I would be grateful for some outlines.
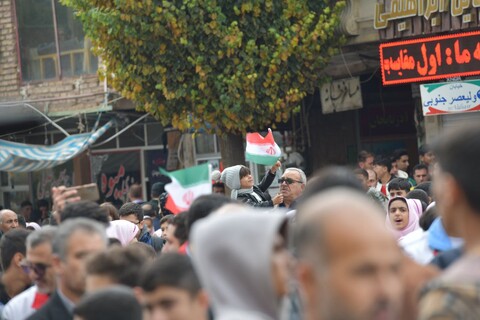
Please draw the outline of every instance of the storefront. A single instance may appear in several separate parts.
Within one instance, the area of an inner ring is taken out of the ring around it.
[[[0,205],[18,210],[22,201],[28,200],[34,204],[41,199],[50,199],[52,187],[61,185],[70,186],[94,182],[98,184],[102,201],[108,201],[119,205],[127,200],[126,196],[131,185],[137,183],[142,185],[145,199],[149,198],[151,185],[159,180],[161,174],[159,169],[176,170],[186,162],[191,165],[209,162],[215,168],[219,166],[221,158],[216,136],[207,134],[181,134],[177,131],[166,129],[157,121],[150,116],[145,116],[135,112],[114,113],[103,115],[100,126],[116,117],[120,119],[84,153],[60,165],[50,169],[28,172],[0,172]],[[28,144],[55,144],[65,137],[61,132],[53,131],[46,132],[42,129],[33,130],[23,137],[17,137],[17,141]],[[89,115],[82,120],[86,130],[91,129],[98,115]],[[69,122],[61,122],[62,126],[72,133],[78,124],[74,118]],[[182,145],[182,140],[190,140],[191,145]],[[173,145],[171,140],[169,135],[174,136]],[[133,123],[142,117],[141,121]]]
[[[431,142],[439,132],[480,120],[480,113],[476,112],[480,103],[480,96],[477,96],[478,88],[470,82],[480,76],[480,48],[479,13],[480,3],[468,1],[453,0],[436,2],[408,1],[402,6],[393,1],[377,1],[375,8],[374,28],[378,30],[382,43],[380,47],[380,60],[383,86],[387,87],[411,85],[415,94],[416,104],[421,106],[424,123],[425,134],[421,142]]]

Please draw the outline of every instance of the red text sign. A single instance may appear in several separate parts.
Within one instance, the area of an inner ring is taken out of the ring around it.
[[[385,43],[380,45],[380,54],[383,84],[387,85],[426,81],[464,76],[470,76],[480,74],[480,31],[403,41],[399,42]]]

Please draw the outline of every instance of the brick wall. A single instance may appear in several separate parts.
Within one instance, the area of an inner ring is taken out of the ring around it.
[[[0,0],[0,100],[12,100],[12,98],[18,95],[18,83],[19,85],[17,69],[18,67],[16,44],[16,39],[14,27],[14,21],[12,11],[12,5],[10,0]]]
[[[32,105],[49,114],[53,113],[69,111],[78,111],[86,109],[91,109],[103,102],[103,83],[101,83],[96,75],[86,75],[69,78],[65,78],[61,80],[51,80],[40,82],[22,83],[20,79],[21,72],[17,52],[17,42],[16,29],[13,4],[11,0],[0,0],[0,102],[6,102],[24,100],[55,99],[51,101],[45,101],[32,103]],[[71,99],[61,100],[56,99],[71,97]],[[87,96],[93,94],[93,96]]]

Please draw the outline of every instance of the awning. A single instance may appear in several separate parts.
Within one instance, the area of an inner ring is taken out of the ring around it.
[[[17,143],[3,140],[0,140],[0,171],[15,172],[30,172],[55,167],[73,158],[84,151],[112,126],[113,121],[110,121],[98,130],[88,133],[71,135],[54,145],[48,146],[43,146]]]

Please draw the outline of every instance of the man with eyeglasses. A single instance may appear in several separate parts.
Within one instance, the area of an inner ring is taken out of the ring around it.
[[[23,270],[30,278],[35,285],[13,298],[4,308],[2,315],[2,320],[23,320],[27,318],[42,306],[48,300],[50,295],[55,291],[55,283],[54,272],[52,266],[52,241],[55,235],[57,227],[47,226],[39,230],[35,231],[28,236],[26,240],[26,257],[20,264]]]
[[[287,168],[284,172],[282,176],[278,181],[280,185],[280,192],[283,196],[283,203],[278,206],[285,207],[290,209],[294,209],[296,200],[302,193],[305,187],[307,180],[305,173],[301,169],[295,168]]]
[[[74,218],[61,223],[52,241],[52,267],[54,271],[57,283],[57,289],[43,306],[37,311],[27,318],[29,320],[73,320],[73,310],[75,306],[80,300],[85,292],[86,280],[85,266],[87,260],[90,255],[107,249],[107,238],[104,226],[97,222],[91,219],[81,218]]]

